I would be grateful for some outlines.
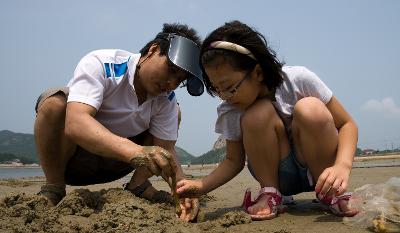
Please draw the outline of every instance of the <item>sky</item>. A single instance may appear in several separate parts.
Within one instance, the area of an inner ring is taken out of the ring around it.
[[[212,31],[227,21],[240,20],[262,33],[266,38],[271,48],[275,50],[279,59],[289,65],[298,65],[305,66],[314,72],[324,81],[355,120],[359,128],[359,148],[390,149],[400,147],[400,76],[398,70],[400,66],[400,1],[392,0],[382,0],[292,1],[228,1],[204,0],[200,1],[178,0],[155,0],[137,1],[71,0],[67,1],[49,0],[9,0],[0,2],[0,30],[1,34],[0,53],[0,130],[9,130],[21,133],[33,133],[33,125],[35,118],[34,105],[39,94],[49,87],[64,86],[71,79],[76,65],[82,56],[93,50],[109,48],[123,49],[136,53],[162,29],[163,23],[183,23],[195,28],[203,39]],[[197,156],[210,150],[218,136],[214,131],[215,122],[217,115],[216,108],[220,101],[205,93],[200,97],[191,97],[183,88],[175,91],[182,110],[182,121],[177,145]]]

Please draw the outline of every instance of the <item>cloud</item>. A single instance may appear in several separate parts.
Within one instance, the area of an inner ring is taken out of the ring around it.
[[[386,97],[380,101],[375,99],[368,100],[367,102],[362,105],[361,110],[365,111],[376,112],[382,114],[386,116],[396,117],[400,117],[400,106],[399,108],[391,97]]]

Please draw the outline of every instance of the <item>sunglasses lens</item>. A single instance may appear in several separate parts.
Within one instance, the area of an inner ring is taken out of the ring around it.
[[[204,86],[201,80],[196,77],[192,76],[188,78],[186,82],[186,85],[188,93],[193,96],[200,96],[204,91]]]

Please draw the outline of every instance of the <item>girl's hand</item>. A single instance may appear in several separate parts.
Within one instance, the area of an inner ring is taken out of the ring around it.
[[[177,192],[180,198],[197,198],[204,194],[205,193],[204,191],[203,182],[200,180],[190,180],[182,179],[184,180],[180,180],[177,184]]]
[[[339,196],[343,194],[347,190],[348,186],[348,182],[350,174],[350,169],[343,165],[339,164],[335,164],[334,166],[326,168],[319,177],[316,185],[315,190],[317,194],[319,193],[323,196]]]

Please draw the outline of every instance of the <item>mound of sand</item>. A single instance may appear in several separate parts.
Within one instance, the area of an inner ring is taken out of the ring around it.
[[[232,211],[214,220],[205,222],[195,223],[186,223],[176,218],[175,214],[175,210],[172,205],[153,203],[147,201],[133,196],[130,192],[117,188],[111,188],[93,192],[86,189],[77,189],[71,192],[55,207],[49,207],[45,198],[31,194],[19,193],[12,193],[2,198],[0,202],[0,232],[7,232],[123,232],[222,232],[229,231],[228,228],[232,226],[251,222],[250,217],[243,212],[239,211]],[[207,200],[203,199],[202,204]]]

